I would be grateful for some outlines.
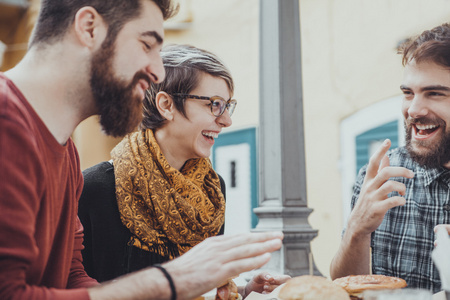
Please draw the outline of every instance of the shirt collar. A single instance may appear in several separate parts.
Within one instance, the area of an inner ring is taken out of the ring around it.
[[[448,185],[450,185],[450,170],[442,167],[434,169],[427,169],[421,168],[422,173],[423,171],[424,177],[425,185],[428,186],[434,181],[436,180],[440,180],[444,182]]]

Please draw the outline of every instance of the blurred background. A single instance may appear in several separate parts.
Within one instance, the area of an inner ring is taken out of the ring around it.
[[[440,24],[450,21],[450,0],[299,0],[301,43],[307,190],[308,207],[314,209],[309,218],[310,227],[318,230],[318,236],[310,243],[317,267],[323,275],[329,276],[329,265],[339,245],[342,229],[348,217],[352,185],[359,168],[367,162],[373,149],[386,138],[390,138],[395,146],[403,144],[403,125],[400,111],[402,68],[400,56],[396,54],[398,46],[408,38]],[[165,24],[165,44],[179,43],[190,44],[213,52],[223,59],[232,72],[236,85],[234,98],[239,102],[233,118],[233,124],[216,140],[212,160],[217,171],[224,176],[227,186],[227,210],[234,213],[227,215],[227,233],[247,231],[255,227],[257,220],[252,210],[258,203],[258,177],[259,71],[259,35],[261,21],[259,15],[260,1],[277,1],[271,0],[180,0],[180,14]],[[40,0],[0,0],[0,70],[5,71],[14,66],[26,52],[28,40],[38,13]],[[110,158],[109,153],[119,140],[107,137],[102,133],[94,116],[80,124],[73,137],[79,151],[83,169]]]

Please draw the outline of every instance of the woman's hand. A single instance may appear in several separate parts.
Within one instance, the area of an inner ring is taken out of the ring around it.
[[[262,272],[254,276],[247,285],[246,285],[242,296],[244,298],[249,295],[252,291],[260,293],[265,294],[271,293],[274,289],[284,283],[292,277],[288,275],[273,276],[266,272]]]

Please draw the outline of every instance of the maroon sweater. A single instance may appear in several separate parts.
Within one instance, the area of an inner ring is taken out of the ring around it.
[[[83,229],[77,217],[78,199],[82,190],[83,181],[77,152],[72,140],[68,141],[65,146],[60,145],[31,106],[13,83],[0,72],[0,299],[89,299],[86,287],[95,285],[96,281],[87,276],[83,268],[81,254],[83,235]]]

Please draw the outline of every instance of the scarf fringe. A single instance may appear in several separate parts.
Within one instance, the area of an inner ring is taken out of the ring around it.
[[[129,241],[127,245],[138,248],[148,252],[154,253],[164,257],[169,257],[171,260],[179,256],[180,256],[180,250],[178,245],[173,243],[170,241],[165,239],[161,239],[156,243],[149,245],[143,242],[136,236],[132,236]]]

